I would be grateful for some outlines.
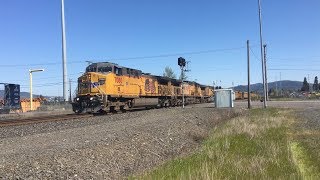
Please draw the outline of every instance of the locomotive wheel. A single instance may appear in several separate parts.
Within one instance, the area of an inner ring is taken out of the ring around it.
[[[126,110],[124,106],[120,106],[120,111],[124,113],[126,112]]]
[[[102,109],[101,109],[97,112],[102,115],[104,115],[108,113]]]
[[[78,109],[74,111],[76,114],[81,114],[83,110],[82,109]]]
[[[110,113],[117,113],[116,109],[115,111],[115,106],[110,106]]]

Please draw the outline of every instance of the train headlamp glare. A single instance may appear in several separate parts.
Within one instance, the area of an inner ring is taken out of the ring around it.
[[[76,98],[76,101],[79,101],[79,98]]]
[[[90,97],[91,102],[93,99],[93,97]]]

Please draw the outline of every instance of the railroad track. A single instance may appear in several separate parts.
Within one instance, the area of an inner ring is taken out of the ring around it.
[[[0,127],[9,126],[13,126],[22,125],[39,123],[48,122],[60,121],[76,119],[90,117],[99,116],[103,116],[113,114],[123,113],[135,111],[140,111],[145,109],[132,109],[125,111],[121,112],[121,111],[110,112],[99,114],[100,113],[92,114],[74,114],[76,113],[70,114],[59,115],[43,116],[39,116],[24,118],[12,119],[0,120]]]
[[[76,119],[80,118],[91,117],[94,115],[90,114],[80,114],[82,115],[76,114],[66,114],[62,115],[58,115],[44,116],[33,117],[17,119],[12,119],[0,120],[0,127],[9,126],[15,126],[20,125],[31,124],[47,122],[60,121]]]
[[[141,111],[147,110],[150,108],[134,108],[122,112],[120,111],[110,112],[104,113],[98,114],[100,113],[92,114],[74,114],[76,113],[70,114],[59,115],[43,116],[38,116],[25,118],[11,119],[0,120],[0,127],[9,126],[15,126],[20,125],[33,124],[47,122],[62,121],[75,119],[91,117],[98,116],[103,116],[113,114],[118,114],[130,112]]]
[[[124,112],[119,111],[103,113],[99,114],[100,113],[90,114],[74,114],[76,113],[70,114],[59,115],[43,116],[39,116],[24,118],[12,119],[0,120],[0,127],[9,126],[13,126],[22,125],[39,123],[48,122],[60,121],[69,120],[75,119],[82,118],[97,116],[103,116],[113,114],[123,113],[135,111],[140,111],[145,109],[129,109],[131,110],[123,111]]]

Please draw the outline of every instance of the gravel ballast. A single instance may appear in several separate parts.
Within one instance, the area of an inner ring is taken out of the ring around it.
[[[194,152],[213,127],[219,123],[236,116],[244,111],[240,109],[213,109],[211,104],[203,104],[199,105],[189,106],[185,109],[178,108],[156,109],[109,115],[92,117],[84,119],[43,123],[11,127],[4,127],[0,128],[0,178],[9,179],[15,178],[30,179],[64,179],[68,178],[83,179],[117,179],[149,170],[173,158]]]

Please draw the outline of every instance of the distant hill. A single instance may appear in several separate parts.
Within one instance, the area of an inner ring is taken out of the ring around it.
[[[296,81],[285,80],[281,81],[277,81],[268,83],[268,89],[277,89],[290,90],[294,90],[296,91],[301,89],[303,83],[299,81]],[[263,88],[262,83],[259,83],[255,84],[251,84],[251,91],[253,91],[261,93],[263,92]],[[233,89],[237,91],[247,91],[247,85],[238,85],[240,86],[235,86]],[[312,84],[311,85],[312,87]]]

